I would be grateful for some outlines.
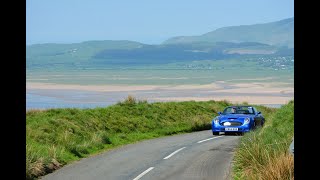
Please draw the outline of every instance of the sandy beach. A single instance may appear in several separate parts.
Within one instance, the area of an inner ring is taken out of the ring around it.
[[[124,85],[92,85],[88,86],[84,85],[69,85],[61,84],[39,83],[27,83],[26,88],[27,94],[38,95],[42,97],[46,97],[55,98],[58,104],[60,100],[66,103],[76,103],[80,104],[91,103],[105,103],[112,104],[116,102],[124,100],[128,95],[132,95],[140,100],[146,100],[150,102],[161,101],[187,101],[192,100],[197,101],[201,101],[216,100],[214,101],[226,100],[233,103],[241,103],[246,102],[250,104],[285,104],[294,98],[294,87],[281,86],[281,84],[271,83],[229,83],[222,81],[221,81],[210,84],[202,85],[133,85],[128,86]],[[36,101],[35,97],[33,100]]]

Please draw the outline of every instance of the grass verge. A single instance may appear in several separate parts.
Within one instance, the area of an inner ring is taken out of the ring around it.
[[[31,110],[26,112],[26,179],[36,179],[41,176],[45,175],[65,165],[85,157],[99,153],[108,149],[136,142],[141,140],[154,138],[162,136],[188,132],[211,129],[211,120],[214,114],[216,115],[218,111],[222,111],[225,107],[232,104],[226,101],[215,101],[199,102],[191,101],[181,102],[149,103],[145,101],[140,101],[131,96],[125,100],[114,105],[102,108],[86,109],[68,108],[41,110]]]
[[[288,149],[294,134],[294,101],[290,101],[289,103],[283,106],[278,110],[269,114],[264,127],[251,132],[242,137],[238,148],[235,153],[233,167],[233,179],[240,180],[286,180],[290,180],[294,179],[294,158],[288,151]]]

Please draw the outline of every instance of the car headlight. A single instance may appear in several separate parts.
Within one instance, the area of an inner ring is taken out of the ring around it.
[[[215,124],[219,124],[219,116],[218,116],[213,119],[213,120]]]
[[[244,119],[244,124],[249,124],[250,122],[250,117],[249,119],[248,117]]]

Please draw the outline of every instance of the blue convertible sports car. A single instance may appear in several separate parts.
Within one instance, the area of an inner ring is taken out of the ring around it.
[[[249,106],[227,106],[222,113],[218,112],[219,116],[215,117],[212,121],[212,131],[213,135],[219,135],[220,132],[231,133],[238,133],[242,134],[251,130],[256,129],[254,128],[261,126],[261,127],[264,125],[265,119],[262,114],[262,113],[258,111],[255,107]]]

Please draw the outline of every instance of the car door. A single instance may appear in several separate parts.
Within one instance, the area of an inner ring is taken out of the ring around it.
[[[263,117],[260,111],[259,111],[255,108],[253,108],[254,116],[255,125],[258,126],[262,126],[263,122]]]

